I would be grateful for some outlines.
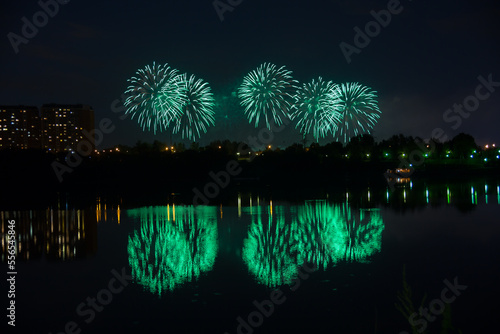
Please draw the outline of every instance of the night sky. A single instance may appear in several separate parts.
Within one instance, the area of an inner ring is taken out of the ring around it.
[[[123,120],[111,108],[113,101],[120,98],[127,86],[127,79],[135,74],[136,70],[152,63],[168,63],[181,72],[193,74],[209,82],[216,97],[227,96],[240,84],[244,76],[263,62],[285,65],[301,83],[319,77],[336,82],[357,81],[378,91],[382,117],[372,133],[377,141],[398,133],[429,138],[433,129],[440,127],[451,137],[461,132],[472,134],[480,145],[500,141],[500,63],[500,7],[498,1],[435,1],[403,0],[401,14],[392,15],[391,20],[348,64],[339,46],[343,42],[354,45],[355,26],[364,30],[366,23],[375,20],[369,12],[386,9],[389,1],[348,0],[336,1],[283,1],[245,0],[223,15],[225,20],[220,20],[211,0],[187,1],[72,1],[59,7],[59,12],[25,44],[20,44],[17,55],[8,38],[9,32],[22,36],[23,16],[32,22],[34,14],[42,9],[37,1],[4,1],[0,10],[1,48],[1,83],[0,104],[40,106],[45,103],[81,103],[91,105],[95,111],[97,125],[101,118],[110,118],[117,127],[113,133],[106,135],[102,148],[118,144],[134,145],[137,141],[170,140],[170,133],[143,132],[137,122],[128,118]],[[250,135],[256,135],[259,131],[247,122],[239,107],[227,116],[217,114],[217,122],[199,142],[204,145],[215,139],[243,140]],[[444,122],[444,111],[475,93],[479,76],[486,78],[490,75],[499,85],[457,129],[451,128],[456,122]],[[299,131],[290,126],[286,130],[276,135],[273,143],[279,147],[301,140]],[[174,141],[180,141],[180,135],[174,135]]]

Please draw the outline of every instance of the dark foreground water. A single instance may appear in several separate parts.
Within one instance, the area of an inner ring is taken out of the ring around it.
[[[28,333],[388,333],[411,332],[410,321],[422,332],[440,333],[443,327],[450,333],[479,333],[494,330],[500,309],[496,300],[499,296],[500,212],[500,186],[495,180],[454,184],[403,184],[393,191],[389,188],[344,190],[288,203],[268,196],[243,192],[230,201],[216,206],[190,206],[170,200],[156,206],[127,207],[100,197],[90,207],[74,207],[64,202],[43,209],[0,212],[2,224],[2,271],[7,272],[7,240],[8,220],[16,220],[17,248],[15,297],[16,309],[15,332]],[[3,310],[8,306],[7,287],[2,282]],[[398,309],[398,303],[410,307],[405,316]]]

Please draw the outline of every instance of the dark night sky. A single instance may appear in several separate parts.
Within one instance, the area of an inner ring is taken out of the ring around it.
[[[500,141],[498,126],[500,122],[500,86],[455,130],[443,120],[443,113],[455,103],[460,103],[474,92],[479,83],[477,77],[492,74],[494,81],[500,82],[500,19],[499,1],[436,1],[402,0],[403,10],[358,54],[353,54],[351,64],[347,63],[339,47],[340,42],[353,43],[355,26],[364,29],[365,23],[374,20],[369,11],[387,8],[388,1],[353,0],[331,1],[283,1],[245,0],[232,11],[224,13],[224,22],[220,21],[211,0],[187,1],[72,1],[59,7],[59,12],[26,44],[19,45],[19,53],[15,54],[7,36],[9,31],[21,35],[23,15],[32,21],[33,15],[41,9],[37,1],[4,1],[0,10],[2,39],[0,56],[2,61],[0,104],[20,104],[40,106],[44,103],[89,103],[96,111],[96,123],[103,118],[111,118],[117,129],[105,137],[104,146],[119,144],[133,145],[137,141],[168,140],[170,136],[165,133],[154,136],[152,132],[143,132],[135,120],[122,120],[111,109],[111,105],[127,88],[127,80],[137,69],[153,62],[169,64],[180,71],[194,74],[209,82],[215,94],[227,94],[239,84],[246,73],[265,61],[287,66],[301,83],[320,76],[336,82],[357,81],[378,91],[382,116],[373,133],[377,141],[398,133],[428,138],[434,128],[441,127],[450,137],[462,132],[473,134],[479,144]],[[241,114],[236,113],[232,120],[217,125],[201,138],[201,145],[216,139],[244,140],[248,136],[259,131],[248,124]],[[275,137],[274,145],[287,145],[300,140],[299,132],[291,126]]]

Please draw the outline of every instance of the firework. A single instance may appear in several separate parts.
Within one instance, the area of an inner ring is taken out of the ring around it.
[[[183,138],[187,138],[194,141],[201,136],[201,133],[206,133],[207,127],[214,124],[214,109],[215,101],[209,85],[201,79],[197,79],[194,75],[188,76],[184,74],[180,76],[181,86],[182,103],[180,107],[180,113],[177,114],[174,121],[173,133],[181,132]]]
[[[335,131],[339,119],[340,113],[337,112],[334,104],[336,100],[325,102],[331,97],[331,93],[336,87],[334,83],[330,81],[324,81],[320,76],[317,81],[313,80],[308,83],[304,83],[302,87],[298,88],[294,97],[295,101],[293,105],[294,111],[291,116],[292,119],[298,119],[296,127],[305,135],[311,132],[316,140],[320,138],[325,137],[328,131]]]
[[[244,79],[238,90],[238,95],[241,105],[245,108],[245,112],[250,123],[254,121],[257,128],[261,117],[264,117],[267,128],[271,129],[271,120],[278,125],[282,124],[282,120],[290,117],[289,113],[293,103],[293,92],[297,87],[294,85],[298,82],[292,78],[292,72],[288,70],[283,66],[279,68],[275,64],[264,63],[255,70],[250,72]]]
[[[329,123],[333,124],[338,122],[338,129],[332,128],[327,128],[326,131],[331,131],[335,138],[341,139],[345,144],[349,141],[351,137],[366,133],[369,134],[380,117],[381,112],[379,109],[377,99],[377,93],[370,88],[357,83],[343,83],[336,86],[328,95],[327,99],[324,100],[324,106],[328,112],[324,114],[327,119],[325,123],[328,124],[331,118],[336,117]]]
[[[157,130],[161,131],[167,127],[172,120],[177,117],[184,99],[181,92],[180,78],[176,70],[169,67],[168,64],[160,65],[153,63],[152,67],[148,65],[143,69],[139,69],[133,77],[128,79],[129,85],[125,93],[127,97],[124,103],[127,113],[132,115],[132,119],[137,115],[137,120],[143,129],[152,129],[155,134]]]

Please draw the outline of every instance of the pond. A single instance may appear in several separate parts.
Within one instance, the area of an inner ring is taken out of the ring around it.
[[[444,326],[450,328],[450,332],[480,332],[492,326],[500,309],[491,296],[499,296],[500,212],[500,192],[498,179],[447,184],[417,182],[400,185],[393,190],[388,187],[348,189],[290,200],[273,197],[266,191],[241,191],[233,198],[217,205],[197,206],[177,202],[173,196],[161,204],[135,206],[100,197],[91,205],[77,207],[60,199],[58,204],[30,210],[0,212],[2,223],[2,264],[7,273],[8,222],[14,220],[17,237],[17,251],[15,284],[16,328],[25,333],[291,333],[319,332],[333,333],[412,333],[411,322],[420,332],[439,333]]]

